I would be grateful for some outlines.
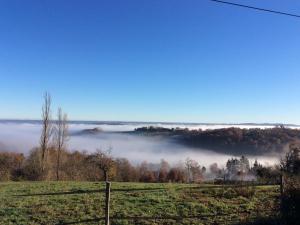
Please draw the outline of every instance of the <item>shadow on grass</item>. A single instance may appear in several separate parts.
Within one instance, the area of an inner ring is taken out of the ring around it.
[[[100,218],[90,219],[76,221],[70,222],[64,222],[62,221],[57,223],[57,225],[68,225],[79,224],[84,223],[84,224],[86,223],[90,223],[103,221],[106,219],[103,217]]]
[[[171,220],[179,222],[185,219],[191,219],[195,220],[200,219],[204,219],[210,217],[214,217],[217,215],[201,215],[199,216],[172,216],[152,217],[133,217],[119,216],[121,217],[115,216],[110,218],[111,221],[124,220],[131,221],[135,223],[133,224],[137,224],[134,222],[142,221],[158,221]],[[87,223],[98,222],[103,221],[106,219],[104,217],[100,217],[100,218],[91,219],[74,221],[72,222],[66,222],[60,221],[62,222],[57,223],[57,225],[69,225]]]
[[[16,197],[23,197],[42,196],[46,196],[65,195],[84,194],[100,193],[105,192],[105,189],[97,189],[93,190],[78,190],[62,192],[42,193],[29,194],[17,195],[13,195]],[[216,189],[240,187],[245,187],[245,185],[223,185],[225,186],[219,185],[221,186],[205,186],[181,187],[177,187],[174,189],[179,190],[184,190],[182,189],[189,190],[194,190],[194,191],[206,189]],[[144,191],[149,191],[168,190],[168,187],[162,187],[158,188],[139,188],[133,189],[125,188],[115,189],[111,189],[111,192],[125,192]],[[252,185],[255,186],[262,186],[260,185]]]
[[[251,220],[244,222],[235,223],[234,225],[283,225],[283,221],[278,217],[269,217],[267,218],[259,217],[257,218],[252,218]],[[289,224],[292,225],[296,225],[296,223],[294,224]]]
[[[18,195],[13,195],[16,197],[24,197],[41,196],[49,196],[62,195],[66,195],[83,194],[100,193],[105,192],[105,189],[99,189],[97,190],[78,190],[62,192],[43,193],[30,194]],[[111,189],[111,193],[116,192],[127,192],[144,191],[152,191],[165,190],[165,188],[142,188],[140,189]]]
[[[13,195],[16,197],[24,197],[43,196],[48,196],[65,195],[84,194],[100,193],[104,193],[105,191],[105,189],[97,189],[93,190],[78,190],[61,192],[57,192],[41,193],[26,194],[20,195]],[[141,191],[145,191],[152,192],[150,191],[168,190],[168,188],[146,188],[134,189],[130,189],[126,188],[128,189],[111,189],[111,193],[116,192],[130,192]],[[221,187],[177,187],[176,190],[181,190],[185,189],[190,190],[212,189],[214,189],[223,188]]]
[[[158,222],[159,220],[162,224],[166,224],[163,222],[170,221],[176,221],[176,224],[182,224],[186,220],[191,220],[195,222],[203,222],[207,219],[209,218],[213,218],[212,224],[214,224],[219,225],[224,224],[224,220],[219,217],[222,217],[222,215],[204,215],[200,216],[174,216],[152,217],[111,217],[110,219],[112,222],[120,220],[124,220],[132,223],[129,224],[139,224],[139,222],[144,221],[153,221]],[[234,222],[237,221],[232,219],[226,222],[226,224],[239,225],[282,225],[281,221],[279,219],[273,218],[258,218],[254,219],[250,222]],[[99,218],[74,221],[70,222],[66,222],[60,221],[62,222],[57,223],[57,225],[70,225],[81,224],[94,223],[98,223],[105,220],[105,219],[106,218],[103,217]],[[295,224],[290,224],[293,225],[297,225]]]
[[[222,189],[231,188],[248,187],[280,187],[277,185],[271,185],[255,184],[240,184],[236,185],[232,184],[226,184],[224,185],[220,185],[204,186],[200,186],[202,185],[197,186],[187,187],[178,187],[175,189]]]

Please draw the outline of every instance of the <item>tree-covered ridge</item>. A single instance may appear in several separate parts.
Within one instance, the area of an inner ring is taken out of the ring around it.
[[[210,130],[192,130],[176,128],[146,127],[138,128],[133,132],[136,133],[146,135],[163,135],[172,137],[179,143],[193,147],[205,148],[213,150],[217,152],[227,153],[239,155],[243,154],[250,155],[261,155],[271,153],[279,153],[283,152],[288,144],[292,142],[300,139],[300,130],[281,127],[279,127],[264,129],[255,128],[251,129],[243,129],[234,127]]]

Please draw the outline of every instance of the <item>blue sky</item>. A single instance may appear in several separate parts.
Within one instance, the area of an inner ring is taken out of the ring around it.
[[[0,5],[0,118],[39,119],[43,92],[47,90],[51,93],[53,100],[53,110],[61,105],[71,119],[86,120],[168,121],[197,122],[271,122],[300,123],[300,19],[265,13],[219,4],[205,0],[170,1],[164,0],[127,0],[87,1],[69,0],[33,1],[1,0]],[[278,0],[232,0],[232,2],[247,4],[300,14],[300,2],[291,0],[282,1]]]

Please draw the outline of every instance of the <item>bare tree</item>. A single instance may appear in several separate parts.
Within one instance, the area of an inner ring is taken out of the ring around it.
[[[203,174],[205,173],[206,169],[205,167],[201,167],[198,162],[189,158],[187,158],[185,162],[185,166],[186,166],[188,182],[190,183],[193,182],[201,182],[203,179]]]
[[[47,91],[44,96],[44,103],[42,109],[42,131],[40,139],[41,160],[41,171],[44,172],[45,170],[47,160],[49,144],[51,138],[52,132],[51,110],[51,97],[49,93]]]
[[[98,149],[94,154],[89,157],[91,162],[99,168],[103,173],[105,181],[108,182],[109,180],[109,175],[115,165],[115,163],[112,157],[109,152],[110,151],[105,152]]]
[[[194,161],[189,158],[187,158],[185,162],[185,166],[187,171],[187,182],[190,183],[192,182],[191,171],[192,166],[193,162]]]
[[[65,146],[68,139],[68,125],[67,114],[63,114],[63,112],[61,108],[58,108],[57,116],[57,120],[54,128],[54,145],[57,152],[56,161],[56,179],[59,180],[60,178],[59,174],[61,162],[62,154],[65,149],[66,146]]]
[[[163,159],[162,158],[160,165],[159,173],[158,177],[158,181],[161,182],[167,182],[167,176],[170,169],[170,166],[168,162]]]

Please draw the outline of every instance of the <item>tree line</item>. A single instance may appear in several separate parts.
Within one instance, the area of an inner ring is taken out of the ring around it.
[[[283,153],[287,146],[291,143],[300,140],[300,130],[287,128],[283,126],[278,126],[273,128],[261,129],[260,128],[244,129],[234,127],[209,130],[193,130],[178,128],[166,128],[149,126],[147,127],[137,128],[133,133],[145,135],[161,135],[167,137],[172,138],[179,143],[192,147],[210,149],[222,153],[230,153],[234,155],[261,155],[271,153]]]
[[[21,153],[7,152],[0,152],[0,181],[20,181],[24,180],[35,181],[46,180],[50,181],[59,180],[70,181],[68,180],[79,181],[99,181],[142,182],[148,183],[157,182],[164,183],[168,182],[181,183],[200,183],[204,181],[209,181],[217,183],[227,183],[246,182],[251,181],[266,184],[280,184],[280,166],[264,166],[256,161],[253,165],[250,165],[248,158],[244,156],[237,158],[228,159],[225,167],[219,167],[217,163],[213,163],[207,168],[201,165],[195,160],[188,158],[183,162],[172,165],[162,158],[161,163],[150,163],[145,161],[139,164],[133,165],[127,158],[113,158],[109,151],[104,151],[98,150],[92,153],[84,151],[70,151],[65,148],[59,148],[58,144],[56,149],[53,145],[47,149],[47,158],[43,167],[41,166],[43,153],[41,148],[35,148],[30,151],[29,155],[25,156]]]

